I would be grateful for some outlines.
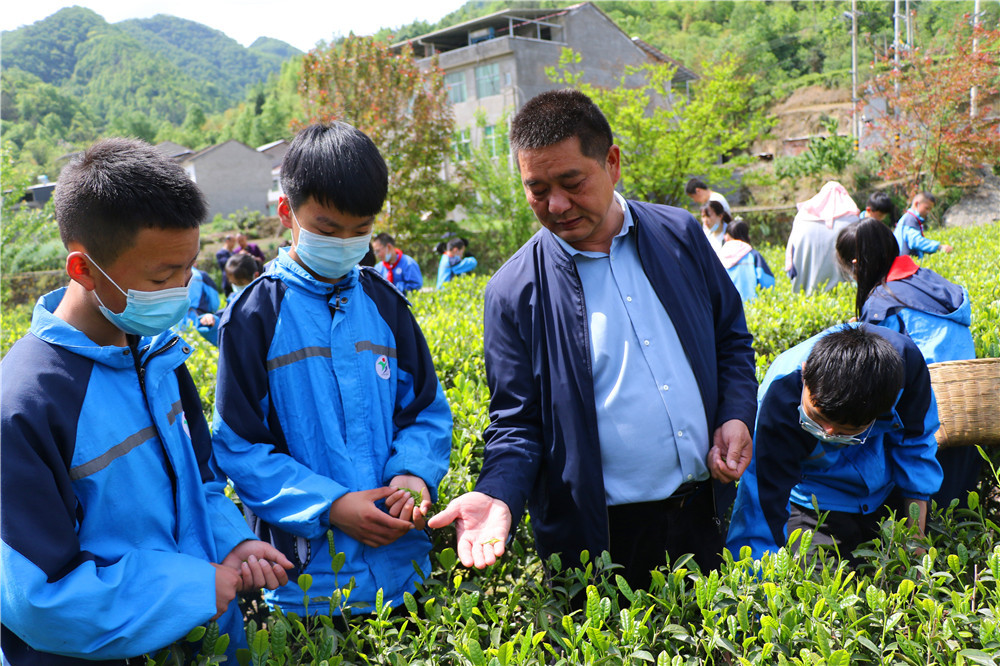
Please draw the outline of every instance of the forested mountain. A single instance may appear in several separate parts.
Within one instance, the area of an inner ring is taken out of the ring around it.
[[[111,24],[91,10],[70,6],[35,24],[2,33],[2,131],[6,146],[39,172],[57,170],[56,158],[104,134],[121,133],[152,140],[171,140],[196,149],[234,138],[253,146],[290,135],[290,122],[299,116],[298,80],[300,52],[284,42],[262,36],[247,49],[219,31],[191,21],[163,15]],[[693,70],[724,55],[734,55],[742,73],[756,75],[755,103],[764,106],[802,84],[850,85],[849,0],[723,2],[679,0],[599,0],[594,2],[630,36],[640,37]],[[573,3],[565,0],[471,0],[433,24],[423,21],[378,31],[377,38],[400,41],[510,7],[528,6],[557,9]],[[949,34],[947,28],[973,11],[972,1],[910,0],[914,43],[925,47]],[[892,41],[893,0],[859,0],[859,55],[863,77],[873,57],[884,54]],[[994,25],[1000,20],[1000,2],[983,3],[983,22]]]
[[[111,24],[90,9],[67,7],[37,23],[2,33],[2,113],[4,141],[41,166],[49,165],[60,155],[104,133],[122,133],[153,140],[162,129],[181,126],[190,117],[204,119],[206,113],[221,113],[244,100],[250,89],[261,85],[272,75],[279,73],[283,62],[301,53],[292,46],[274,39],[262,38],[248,49],[221,32],[192,21],[163,15]]]

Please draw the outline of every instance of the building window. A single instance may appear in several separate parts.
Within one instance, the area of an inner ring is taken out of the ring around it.
[[[490,156],[494,158],[506,154],[509,150],[507,139],[506,135],[499,133],[495,125],[484,127],[484,145]]]
[[[476,76],[477,97],[482,98],[500,94],[500,84],[499,67],[498,63],[494,63],[486,65],[477,66],[475,70]]]
[[[454,104],[466,101],[467,97],[465,76],[465,72],[454,72],[445,75],[444,81],[447,90],[450,104]]]
[[[456,131],[453,135],[454,155],[455,162],[466,161],[471,155],[471,137],[470,130],[468,128]]]

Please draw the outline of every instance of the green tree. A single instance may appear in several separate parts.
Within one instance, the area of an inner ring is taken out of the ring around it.
[[[530,238],[536,227],[536,218],[526,203],[519,171],[510,156],[507,119],[503,118],[495,124],[489,141],[485,140],[472,150],[468,159],[458,165],[458,172],[466,191],[466,197],[462,204],[469,218],[462,225],[471,230],[487,232],[491,243],[501,257],[508,257]],[[483,135],[486,128],[485,116],[481,113],[477,118],[477,126]]]
[[[395,53],[383,41],[352,35],[338,43],[311,51],[304,57],[300,90],[307,123],[345,120],[370,136],[386,160],[389,171],[389,199],[379,221],[381,226],[406,241],[433,233],[429,223],[441,219],[454,206],[456,191],[442,177],[442,165],[447,153],[454,119],[443,82],[443,71],[435,64],[424,71],[418,66],[408,46]]]
[[[626,67],[616,88],[604,89],[580,82],[583,73],[571,71],[583,60],[580,55],[565,48],[558,69],[549,67],[548,74],[554,81],[574,86],[592,98],[608,118],[622,155],[622,185],[629,194],[648,201],[678,205],[684,202],[684,185],[689,177],[699,174],[715,185],[731,182],[734,169],[751,161],[743,152],[768,129],[762,111],[752,109],[750,91],[755,79],[738,74],[735,60],[727,57],[704,65],[702,78],[693,84],[690,98],[672,91],[671,84],[674,68],[666,65],[645,64],[638,67]],[[629,87],[628,82],[642,80],[641,86]]]
[[[960,21],[949,31],[948,47],[914,50],[901,54],[899,68],[887,59],[882,70],[869,84],[865,96],[868,100],[884,98],[889,110],[874,120],[875,129],[883,135],[887,159],[882,174],[887,179],[905,179],[910,194],[937,186],[963,186],[978,183],[977,169],[1000,164],[1000,120],[989,102],[1000,92],[1000,30],[978,27],[975,35],[979,41],[977,51],[972,50],[973,33],[967,23]],[[970,86],[978,86],[979,109],[974,117],[970,112]]]

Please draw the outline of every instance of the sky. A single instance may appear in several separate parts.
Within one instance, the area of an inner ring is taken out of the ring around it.
[[[219,30],[247,47],[260,36],[279,39],[307,52],[320,40],[328,41],[351,32],[361,35],[372,34],[382,27],[396,28],[420,19],[432,23],[462,6],[464,0],[244,0],[238,2],[230,0],[82,0],[76,3],[65,0],[32,0],[25,2],[7,2],[0,15],[0,30],[10,30],[42,20],[64,7],[77,5],[89,8],[111,23],[130,18],[148,18],[158,14],[167,14],[195,21]]]

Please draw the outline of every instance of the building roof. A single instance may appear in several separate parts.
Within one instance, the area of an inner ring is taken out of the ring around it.
[[[155,145],[157,150],[171,158],[176,159],[192,154],[192,150],[179,144],[169,141],[165,141]]]
[[[438,52],[442,52],[464,47],[469,45],[470,34],[482,30],[495,29],[491,38],[505,36],[510,29],[511,20],[521,19],[522,23],[517,23],[515,27],[527,22],[539,21],[564,15],[579,5],[575,5],[563,9],[517,8],[505,9],[494,13],[393,44],[391,49],[398,50],[407,44],[433,45]]]
[[[561,40],[551,32],[551,28],[562,29],[558,21],[550,22],[585,7],[590,7],[652,60],[673,66],[676,70],[672,79],[674,84],[685,83],[700,78],[697,74],[661,51],[638,37],[630,37],[602,10],[591,2],[584,2],[557,9],[520,7],[510,8],[393,44],[391,48],[397,52],[407,45],[424,47],[426,52],[441,53],[465,47],[477,42],[511,35],[530,38],[532,26],[544,26],[550,31],[545,39]],[[423,57],[417,52],[416,58]]]

